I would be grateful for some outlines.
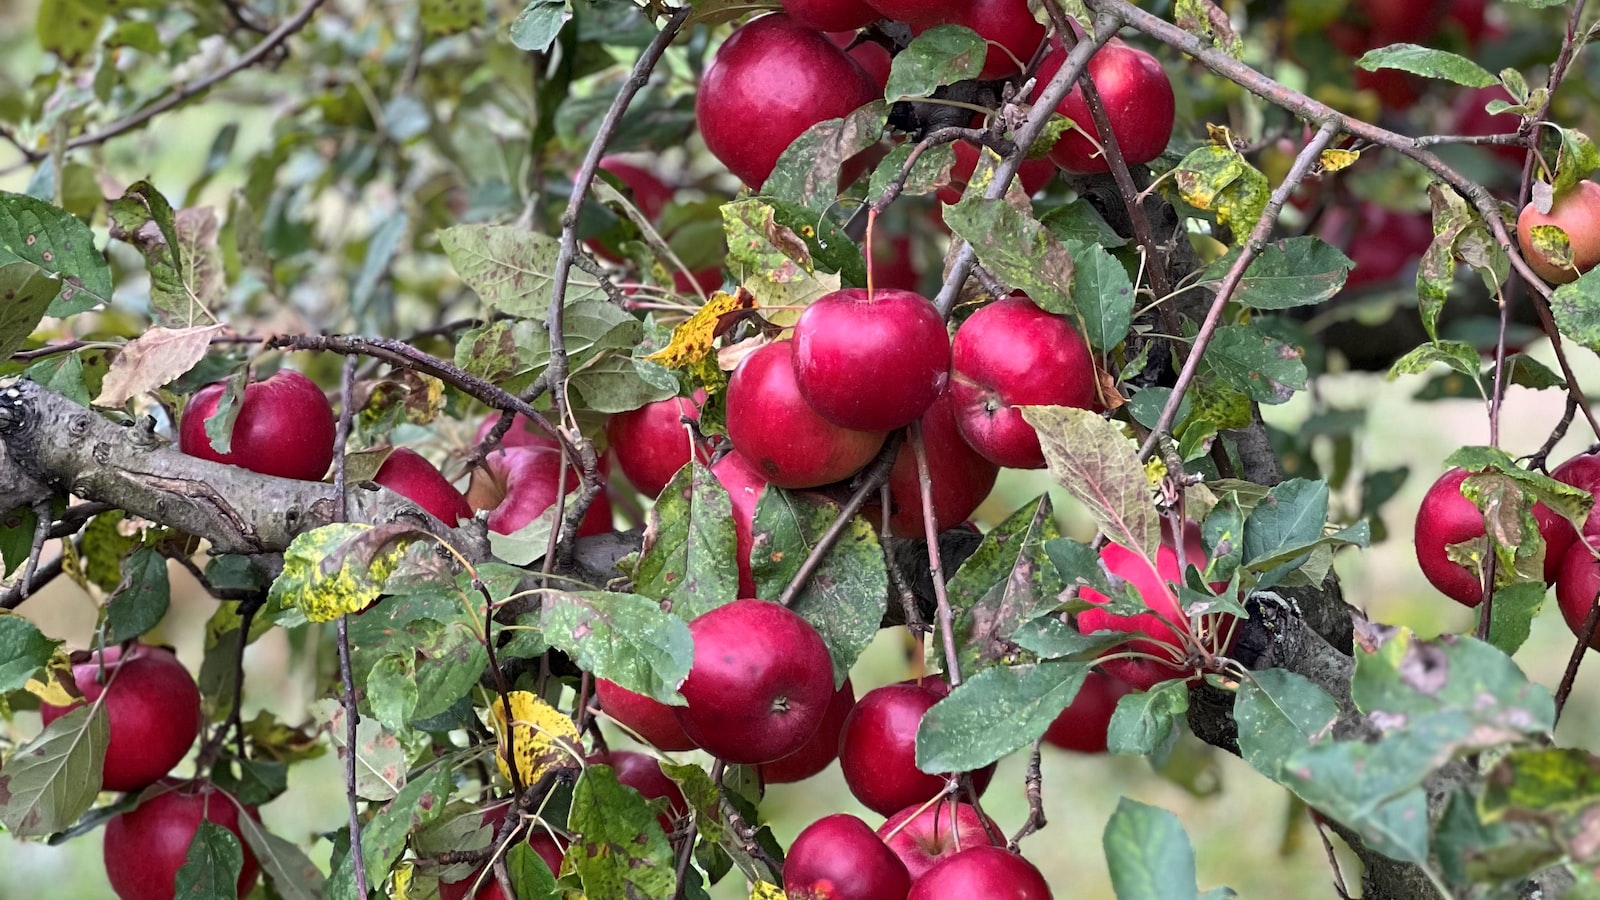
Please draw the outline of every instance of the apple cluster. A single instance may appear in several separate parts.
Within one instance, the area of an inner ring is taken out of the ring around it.
[[[259,870],[254,854],[242,836],[239,823],[241,813],[258,819],[255,808],[241,804],[223,789],[204,779],[184,780],[168,777],[190,750],[202,727],[201,695],[195,680],[168,648],[137,644],[112,647],[76,658],[71,671],[76,692],[82,697],[67,707],[41,702],[40,715],[46,726],[70,712],[94,703],[104,707],[108,736],[100,783],[101,790],[142,793],[138,805],[108,820],[103,848],[107,877],[120,900],[173,900],[176,876],[203,819],[231,831],[242,845],[244,862],[237,881],[238,896],[243,897],[255,883]]]
[[[968,27],[989,44],[978,78],[988,81],[1020,78],[1027,63],[1043,50],[1034,98],[1064,62],[1068,51],[1059,38],[1049,38],[1025,0],[785,0],[783,12],[758,17],[734,31],[720,47],[703,75],[695,103],[699,130],[712,154],[750,187],[760,190],[783,152],[809,128],[825,120],[842,117],[884,95],[891,52],[869,32],[856,37],[855,30],[885,20],[901,23],[915,36],[938,25]],[[1115,39],[1095,53],[1087,70],[1106,108],[1108,122],[1128,166],[1154,161],[1169,143],[1175,116],[1175,98],[1169,79],[1154,56]],[[1075,123],[1051,148],[1048,159],[1063,171],[1084,175],[1110,171],[1082,89],[1075,86],[1056,108]],[[944,202],[955,202],[973,171],[979,154],[976,145],[958,142],[950,185],[940,193]],[[1042,159],[1024,163],[1020,176],[1024,190],[1037,191],[1051,175],[1049,163]],[[841,172],[841,185],[852,182],[883,154],[869,150],[848,161]]]
[[[1463,493],[1463,482],[1474,473],[1454,467],[1439,477],[1426,493],[1417,515],[1414,535],[1416,555],[1423,574],[1442,593],[1466,607],[1476,608],[1486,596],[1479,565],[1470,567],[1456,560],[1471,556],[1466,547],[1452,552],[1452,547],[1486,539],[1485,515]],[[1600,593],[1600,513],[1592,512],[1580,529],[1540,502],[1532,508],[1532,516],[1544,543],[1543,574],[1545,584],[1554,586],[1562,616],[1576,637]],[[1600,490],[1600,454],[1583,452],[1549,471],[1553,479],[1592,494]]]

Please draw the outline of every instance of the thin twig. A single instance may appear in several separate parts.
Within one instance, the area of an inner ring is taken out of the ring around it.
[[[787,607],[793,604],[823,560],[869,497],[887,482],[888,475],[892,471],[904,434],[897,431],[889,437],[873,461],[858,478],[858,486],[811,550],[778,599],[779,603]]]
[[[1308,812],[1325,850],[1332,874],[1335,889],[1341,900],[1352,900],[1344,880],[1340,864],[1334,847],[1317,812],[1307,807]]]
[[[36,567],[32,579],[19,579],[0,593],[0,610],[11,610],[16,608],[23,602],[61,574],[64,566],[65,553]]]
[[[1044,828],[1047,824],[1042,797],[1042,738],[1033,742],[1031,753],[1024,780],[1025,795],[1029,810],[1029,817],[1018,832],[1010,840],[1008,846],[1014,853],[1018,850],[1020,841]]]
[[[356,782],[359,714],[352,669],[347,615],[337,619],[337,641],[343,705],[346,717],[346,742],[347,750],[345,774],[350,833],[350,846],[357,896],[367,897],[367,876],[363,854]],[[341,406],[335,439],[334,480],[338,522],[348,520],[348,499],[346,491],[346,448],[351,430],[354,415],[352,399],[356,358],[352,355],[345,358],[341,377]]]
[[[52,523],[50,507],[48,502],[41,502],[34,505],[33,510],[36,517],[36,521],[30,548],[19,582],[22,600],[26,600],[30,594],[45,543],[49,538],[50,527]]]
[[[1585,619],[1577,631],[1577,641],[1571,653],[1555,696],[1555,720],[1558,722],[1574,686],[1581,665],[1594,640],[1596,634],[1600,629],[1600,602],[1592,603]]]
[[[941,635],[946,667],[946,679],[953,688],[961,684],[959,657],[954,634],[954,617],[946,588],[941,552],[938,543],[938,528],[932,500],[932,485],[925,444],[923,440],[920,421],[909,426],[909,437],[917,465],[925,536],[929,550],[929,564],[935,596],[938,625]]]

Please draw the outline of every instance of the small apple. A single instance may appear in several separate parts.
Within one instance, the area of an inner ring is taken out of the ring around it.
[[[472,518],[473,513],[464,496],[425,458],[409,448],[395,448],[373,476],[373,481],[404,496],[447,525],[454,526],[462,519]]]
[[[639,752],[614,750],[605,755],[591,758],[590,762],[611,765],[618,783],[638,791],[646,800],[666,799],[668,808],[657,816],[664,833],[673,834],[675,820],[684,816],[689,809],[679,786],[661,770],[659,760],[652,756]]]
[[[885,432],[845,429],[824,418],[807,403],[796,380],[793,358],[794,342],[785,340],[762,346],[745,357],[732,374],[726,396],[727,432],[737,450],[756,466],[767,482],[790,489],[815,487],[844,479],[864,467],[879,452],[886,437]]]
[[[877,688],[862,696],[845,722],[839,748],[841,771],[852,794],[866,807],[884,815],[927,801],[945,790],[947,777],[922,771],[916,764],[916,733],[927,710],[950,693],[947,683],[930,678],[920,682],[908,681]],[[993,776],[994,764],[971,773],[974,788],[981,796]]]
[[[595,691],[602,709],[607,715],[656,748],[666,752],[694,750],[697,746],[684,732],[670,706],[647,696],[630,691],[613,682],[603,679],[595,679]]]
[[[1000,468],[975,450],[962,435],[958,426],[952,390],[948,387],[921,418],[922,437],[928,464],[936,532],[943,532],[964,522],[991,493]],[[900,448],[889,477],[889,487],[892,506],[890,530],[897,537],[919,539],[925,535],[919,472],[913,446],[908,439]],[[877,522],[881,514],[874,503],[864,513],[869,522]]]
[[[148,797],[132,810],[118,814],[107,823],[103,843],[106,874],[119,900],[174,900],[176,878],[203,819],[229,830],[239,841],[244,858],[235,886],[238,898],[248,894],[260,874],[257,859],[239,830],[240,805],[231,795],[208,781],[162,781],[163,790]],[[254,807],[244,806],[245,814],[260,821]]]
[[[1449,597],[1468,607],[1476,607],[1484,598],[1479,574],[1451,560],[1447,552],[1449,546],[1485,537],[1484,514],[1461,493],[1462,483],[1471,473],[1459,468],[1452,468],[1439,477],[1426,493],[1417,513],[1414,534],[1415,550],[1419,566],[1429,582]],[[1555,581],[1566,549],[1575,540],[1576,534],[1570,523],[1541,503],[1534,506],[1533,514],[1546,545],[1544,571],[1546,583]],[[1588,490],[1592,489],[1579,482],[1592,475],[1600,484],[1600,466],[1594,466],[1578,457],[1551,472],[1553,478]]]
[[[951,183],[939,189],[937,196],[941,203],[949,205],[959,202],[971,178],[975,172],[982,151],[980,146],[964,139],[950,144],[956,157],[951,172]],[[1053,162],[1047,158],[1025,159],[1018,168],[1017,179],[1024,193],[1031,196],[1037,193],[1055,176],[1057,170]]]
[[[817,31],[801,26],[787,15],[778,12],[751,20],[725,40],[704,72],[696,99],[696,120],[707,147],[734,175],[759,191],[785,149],[808,128],[824,120],[841,117],[882,96],[877,84],[856,62]]]
[[[760,767],[761,776],[765,784],[792,783],[807,779],[821,772],[838,757],[840,740],[844,725],[857,700],[849,677],[832,696],[816,731],[804,746],[795,752]]]
[[[1107,738],[1110,721],[1120,698],[1132,690],[1129,685],[1098,670],[1090,670],[1073,701],[1052,723],[1044,735],[1045,741],[1058,748],[1089,754],[1107,753]]]
[[[797,836],[786,856],[784,868],[784,886],[788,900],[904,900],[911,887],[911,879],[906,867],[865,822],[855,816],[841,813],[825,817],[812,823]]]
[[[1038,869],[1021,856],[999,847],[977,846],[962,851],[942,860],[917,880],[908,896],[908,900],[947,900],[982,897],[986,900],[1053,900],[1050,888]]]
[[[1158,59],[1115,38],[1090,57],[1087,72],[1096,87],[1125,163],[1130,167],[1151,162],[1164,151],[1171,138],[1175,117],[1175,100],[1171,84]],[[1050,152],[1051,159],[1065,172],[1079,174],[1109,173],[1109,163],[1098,145],[1102,140],[1080,85],[1075,85],[1057,107],[1057,111],[1073,120],[1079,130],[1064,132]],[[1056,45],[1047,53],[1038,73],[1035,100],[1068,58],[1063,46]],[[1093,142],[1086,134],[1096,135]]]
[[[736,561],[738,568],[739,596],[752,598],[756,593],[750,559],[753,548],[753,516],[767,482],[757,467],[736,450],[727,454],[711,467],[713,473],[730,496],[736,536]]]
[[[918,293],[889,289],[867,290],[852,288],[826,294],[805,308],[793,329],[792,358],[795,383],[811,408],[837,427],[866,432],[891,431],[917,421],[944,389],[950,373],[950,346],[945,323],[932,303]]]
[[[1024,295],[1018,294],[995,301],[971,315],[957,330],[952,347],[952,396],[958,428],[973,448],[996,465],[1013,468],[1042,468],[1046,464],[1036,433],[1015,407],[1026,405],[1053,405],[1092,409],[1098,407],[1098,387],[1093,356],[1088,345],[1066,316],[1045,312]]]
[[[690,459],[690,448],[694,444],[681,419],[699,420],[700,408],[706,397],[704,391],[696,391],[695,399],[676,397],[650,403],[638,409],[613,415],[607,420],[606,431],[611,450],[626,477],[640,492],[655,498]],[[696,456],[703,464],[708,459],[703,448],[696,446]]]
[[[996,825],[971,805],[947,798],[931,804],[919,803],[899,811],[877,829],[877,833],[905,865],[914,883],[942,859],[968,848],[995,844],[995,840],[1003,840]]]
[[[85,700],[64,708],[41,702],[40,713],[45,726],[83,703],[103,702],[108,719],[109,736],[101,782],[102,789],[112,791],[137,791],[159,781],[184,759],[202,727],[201,695],[193,677],[168,649],[137,644],[125,652],[114,646],[73,665],[74,684]],[[103,658],[105,682],[99,680]]]
[[[226,384],[218,381],[198,390],[187,403],[179,427],[179,449],[189,456],[237,466],[266,475],[309,481],[321,480],[333,460],[336,427],[332,408],[322,390],[306,376],[286,368],[261,381],[246,385],[231,437],[230,453],[217,453],[205,431],[205,420],[216,412]]]
[[[880,18],[879,13],[861,0],[782,0],[783,10],[798,26],[825,32],[838,32],[858,29]]]
[[[694,658],[689,676],[680,689],[689,705],[673,708],[687,735],[709,753],[728,762],[749,765],[771,762],[800,750],[817,730],[833,695],[832,664],[828,648],[814,628],[800,616],[779,604],[755,599],[740,599],[700,615],[689,624],[694,643]]]
[[[675,269],[673,273],[674,290],[680,294],[704,294],[709,295],[722,287],[724,280],[723,272],[720,267],[711,267],[686,273]]]
[[[1600,184],[1590,181],[1582,181],[1570,192],[1556,199],[1549,213],[1540,213],[1531,203],[1523,208],[1517,219],[1518,244],[1528,263],[1541,278],[1552,284],[1569,283],[1600,262]],[[1570,244],[1573,259],[1571,267],[1563,266],[1540,249],[1533,229],[1542,226],[1554,226],[1564,231]]]
[[[1564,554],[1555,583],[1557,599],[1563,618],[1575,636],[1579,636],[1586,619],[1600,592],[1600,563],[1583,541],[1575,541]],[[1589,532],[1586,536],[1591,544],[1600,545],[1600,532]],[[1593,649],[1600,649],[1600,630],[1589,642]]]
[[[487,455],[483,466],[473,472],[466,498],[473,509],[491,509],[487,524],[488,530],[501,534],[513,534],[545,512],[557,499],[562,455],[556,450],[531,446],[503,448]],[[612,531],[612,512],[605,494],[601,492],[591,504],[579,526],[578,536],[586,536]],[[566,492],[569,498],[580,489],[580,474],[569,466],[566,477]]]
[[[1154,569],[1141,553],[1114,543],[1107,543],[1100,552],[1102,565],[1111,575],[1133,584],[1150,612],[1126,616],[1113,614],[1097,607],[1077,613],[1078,630],[1087,635],[1100,631],[1117,631],[1144,636],[1107,650],[1108,654],[1141,652],[1155,659],[1128,658],[1103,660],[1102,671],[1138,690],[1147,690],[1163,681],[1195,675],[1187,647],[1190,637],[1218,653],[1232,617],[1221,615],[1204,616],[1201,634],[1195,634],[1171,583],[1183,581],[1174,541],[1165,530]],[[1205,569],[1206,557],[1197,526],[1190,522],[1184,530],[1185,564]],[[1109,598],[1091,589],[1080,589],[1080,599],[1097,604],[1109,603]]]

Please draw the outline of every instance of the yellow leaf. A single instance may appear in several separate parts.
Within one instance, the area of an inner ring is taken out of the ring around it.
[[[1145,464],[1145,475],[1151,486],[1159,488],[1168,473],[1168,469],[1164,461],[1158,456],[1153,456]]]
[[[785,900],[785,892],[782,888],[765,881],[758,881],[751,886],[750,893],[750,900]]]
[[[82,698],[67,691],[65,685],[75,683],[69,653],[62,647],[57,647],[47,665],[47,680],[28,679],[23,688],[42,702],[59,707],[71,706]]]
[[[1334,148],[1321,151],[1320,162],[1324,171],[1330,173],[1342,170],[1350,166],[1360,158],[1360,152]]]
[[[530,692],[514,691],[508,693],[513,725],[509,732],[513,747],[509,748],[505,703],[497,697],[491,708],[494,730],[499,740],[496,759],[503,777],[511,778],[507,755],[514,755],[522,784],[531,785],[540,779],[550,768],[577,768],[582,755],[580,737],[573,720]]]
[[[723,316],[756,306],[754,297],[742,288],[734,296],[717,290],[707,302],[687,320],[675,327],[669,346],[644,358],[674,369],[680,369],[700,361],[708,355],[720,330]]]
[[[414,864],[407,860],[396,865],[392,873],[392,881],[390,889],[390,897],[394,900],[408,900],[410,888],[414,872]]]
[[[336,523],[299,534],[284,553],[284,568],[271,587],[270,598],[300,610],[312,623],[333,621],[343,615],[361,611],[381,596],[383,585],[402,557],[408,542],[405,538],[391,538],[396,532],[390,525],[379,529],[360,523]]]

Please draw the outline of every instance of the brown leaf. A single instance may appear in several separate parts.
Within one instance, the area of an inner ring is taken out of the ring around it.
[[[100,395],[93,401],[95,406],[121,407],[136,395],[163,386],[188,371],[204,357],[213,335],[221,330],[221,324],[177,329],[154,327],[124,346],[105,376]]]

